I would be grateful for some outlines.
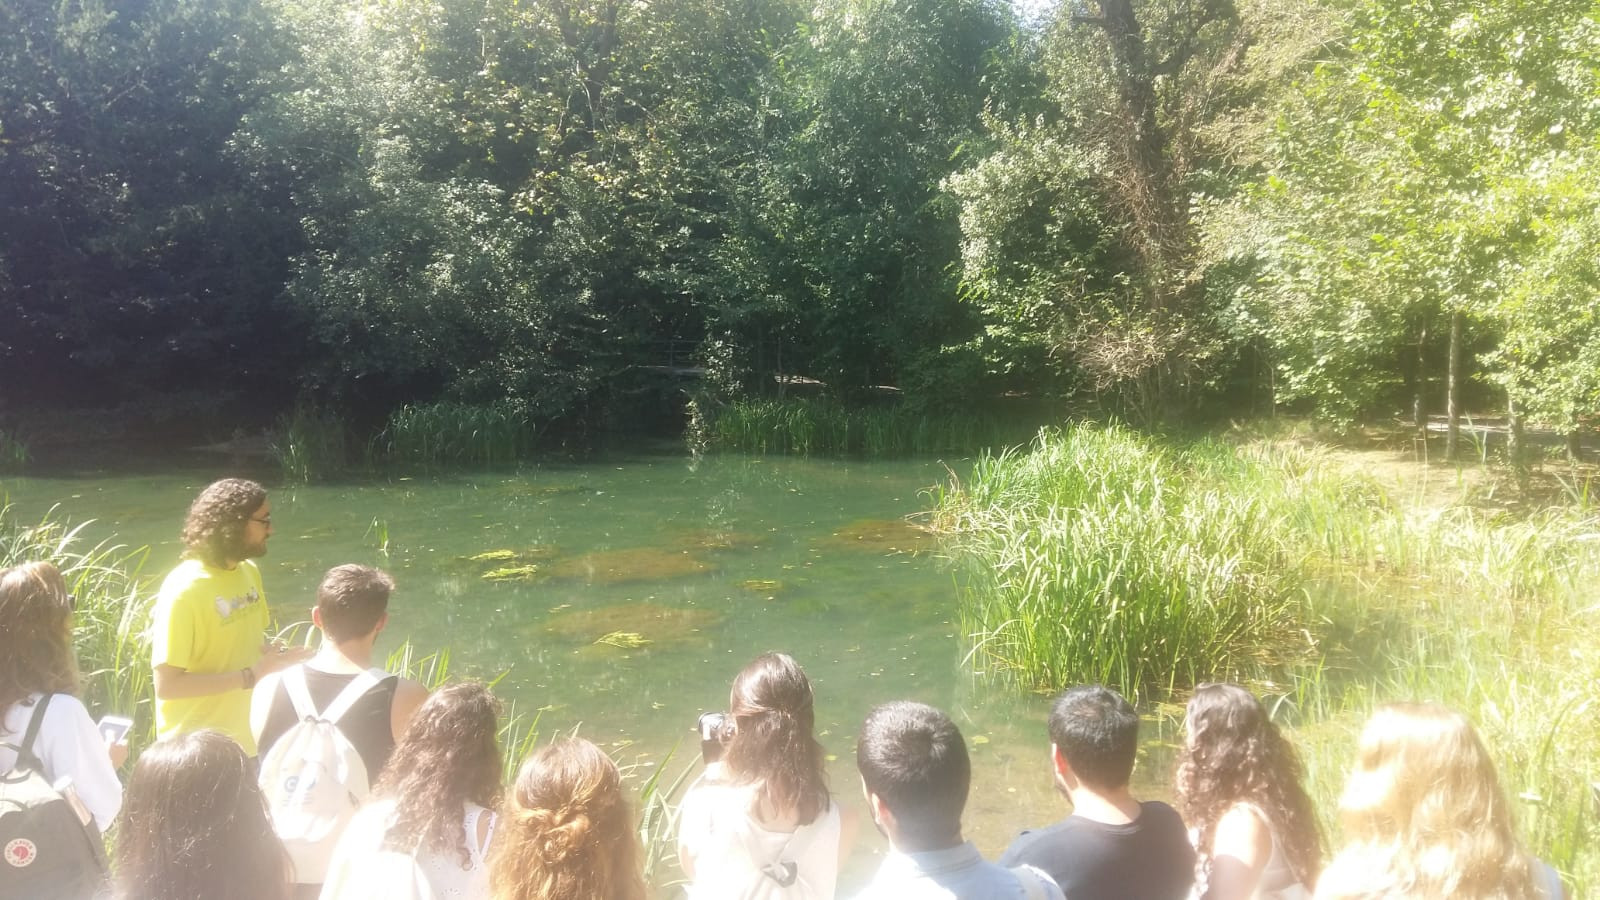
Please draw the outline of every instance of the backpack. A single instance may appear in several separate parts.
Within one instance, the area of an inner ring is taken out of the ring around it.
[[[93,821],[69,785],[54,788],[45,777],[42,764],[32,751],[51,696],[46,694],[36,703],[20,745],[4,744],[16,752],[17,761],[10,773],[0,776],[0,882],[0,900],[87,900],[103,887],[108,869],[103,843]]]
[[[285,670],[281,680],[299,721],[276,741],[262,762],[258,781],[267,805],[274,831],[282,841],[294,866],[296,883],[321,884],[337,841],[352,817],[369,796],[371,784],[364,760],[336,724],[364,694],[389,675],[375,668],[357,675],[320,714],[316,709],[307,685],[304,667],[297,665]]]

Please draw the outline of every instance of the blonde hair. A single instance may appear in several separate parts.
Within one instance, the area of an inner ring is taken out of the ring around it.
[[[546,745],[530,756],[521,768],[505,800],[490,855],[491,894],[494,900],[644,900],[646,890],[641,873],[639,842],[633,828],[618,769],[604,752],[587,740],[572,738]]]
[[[1535,885],[1533,861],[1515,837],[1511,810],[1487,749],[1466,717],[1437,704],[1401,703],[1384,706],[1375,712],[1362,733],[1356,762],[1339,803],[1347,844],[1324,872],[1316,897],[1447,897],[1468,900],[1534,900],[1542,895]]]

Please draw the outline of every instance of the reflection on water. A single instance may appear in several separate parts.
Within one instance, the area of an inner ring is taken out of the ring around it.
[[[520,710],[540,709],[545,734],[574,727],[627,761],[652,762],[675,750],[683,760],[698,749],[689,732],[699,712],[724,708],[731,678],[750,657],[774,648],[800,658],[816,684],[818,727],[840,797],[859,806],[852,747],[856,727],[873,704],[902,697],[926,701],[949,711],[969,739],[975,770],[966,830],[987,854],[997,854],[1017,830],[1061,817],[1065,807],[1050,788],[1045,696],[1014,696],[963,674],[952,575],[939,561],[937,539],[902,518],[928,506],[922,491],[945,476],[939,463],[867,463],[769,458],[648,456],[533,468],[517,473],[471,473],[368,484],[277,488],[273,492],[275,535],[262,565],[271,606],[282,623],[305,618],[321,572],[341,562],[366,562],[392,571],[399,585],[380,652],[410,638],[422,652],[449,648],[453,675],[503,676],[495,690]],[[5,487],[23,520],[36,519],[57,502],[72,520],[99,519],[88,534],[153,547],[151,566],[160,571],[179,557],[176,534],[186,507],[205,482],[228,473],[209,470],[152,475],[9,480]],[[1149,797],[1165,795],[1173,735],[1154,734],[1141,768]],[[867,826],[844,887],[873,867],[883,841]]]

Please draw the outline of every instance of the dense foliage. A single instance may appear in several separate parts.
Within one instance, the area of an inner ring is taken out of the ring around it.
[[[1600,329],[1593,238],[1600,234],[1600,32],[1591,0],[1483,4],[1452,0],[1247,0],[1063,2],[1024,22],[1005,0],[392,0],[16,1],[0,15],[0,382],[32,387],[10,405],[100,407],[166,397],[174,417],[237,425],[270,421],[299,400],[377,429],[405,404],[502,405],[551,434],[628,421],[680,394],[668,375],[698,372],[700,405],[781,392],[792,374],[818,380],[846,403],[893,384],[911,409],[940,415],[979,408],[1003,392],[1088,399],[1141,423],[1292,402],[1339,420],[1491,407],[1577,433],[1600,407]]]

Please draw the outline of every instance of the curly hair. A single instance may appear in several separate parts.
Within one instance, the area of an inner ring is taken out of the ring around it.
[[[438,689],[421,705],[395,748],[374,789],[374,796],[395,801],[394,823],[388,833],[388,844],[408,849],[418,847],[440,853],[458,852],[464,869],[471,868],[472,861],[463,821],[463,805],[468,801],[493,810],[502,796],[501,761],[496,740],[501,704],[481,682],[461,682]]]
[[[1330,863],[1319,885],[1318,897],[1448,897],[1469,900],[1532,900],[1538,896],[1532,860],[1516,838],[1511,809],[1487,749],[1468,720],[1457,712],[1435,704],[1391,704],[1376,711],[1362,733],[1356,759],[1339,806],[1349,844]]]
[[[814,699],[811,685],[802,667],[787,653],[768,653],[754,659],[737,675],[730,694],[730,711],[735,725],[725,756],[726,771],[732,783],[758,786],[759,797],[780,813],[792,811],[801,826],[812,822],[832,805],[825,772],[825,750],[814,736]]]
[[[188,512],[181,534],[182,540],[189,554],[214,567],[221,567],[231,560],[238,558],[242,549],[244,529],[251,516],[267,500],[267,491],[259,483],[244,479],[229,478],[216,481],[204,489],[193,502]]]
[[[31,562],[0,571],[0,714],[35,692],[77,694],[80,685],[69,625],[72,609],[63,575],[53,563]]]
[[[617,768],[605,753],[586,739],[564,739],[538,749],[523,765],[506,798],[490,856],[491,896],[498,900],[644,900],[646,890],[641,871],[641,852]]]
[[[272,828],[249,761],[238,744],[218,731],[201,730],[157,742],[142,753],[128,783],[121,819],[113,897],[126,900],[289,900],[292,866]]]
[[[1235,684],[1202,684],[1188,703],[1186,718],[1188,739],[1179,759],[1176,778],[1179,803],[1185,820],[1198,832],[1197,847],[1204,863],[1209,863],[1208,855],[1218,822],[1235,804],[1252,803],[1267,816],[1274,838],[1301,884],[1314,886],[1321,864],[1322,838],[1310,799],[1303,787],[1303,769],[1298,756],[1253,693]]]

